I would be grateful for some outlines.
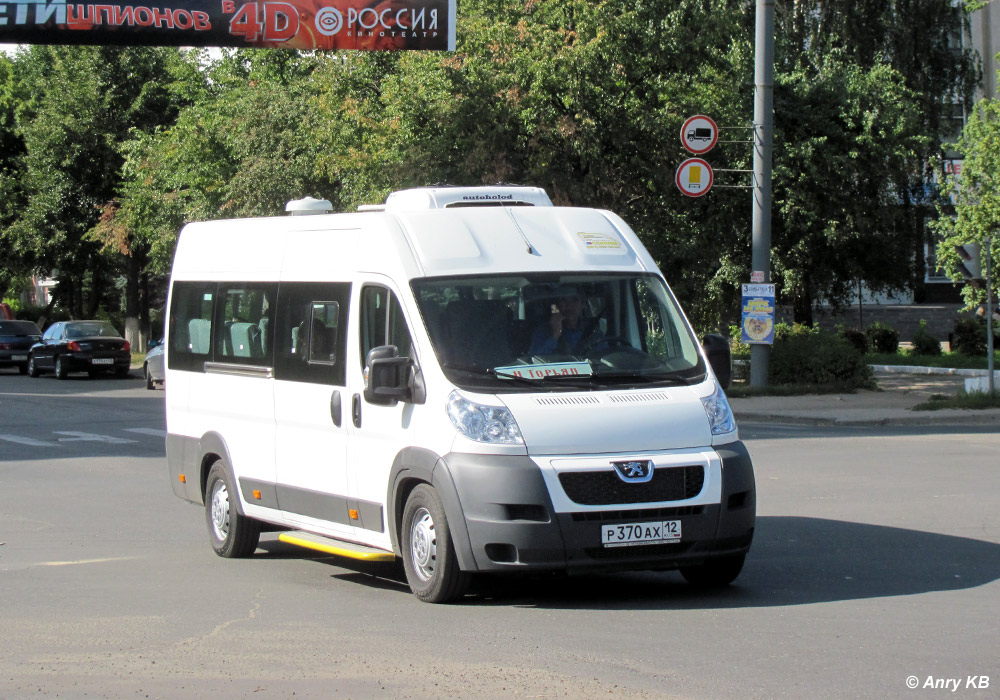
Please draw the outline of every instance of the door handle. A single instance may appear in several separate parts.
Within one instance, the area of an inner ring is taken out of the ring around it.
[[[331,418],[335,426],[341,427],[342,421],[342,413],[341,398],[339,390],[334,390],[331,397],[330,408]]]
[[[352,398],[352,417],[353,425],[357,428],[361,428],[361,399],[360,394],[355,393]]]

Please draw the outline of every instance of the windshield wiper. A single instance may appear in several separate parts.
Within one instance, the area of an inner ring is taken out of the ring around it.
[[[536,387],[541,380],[524,377],[513,376],[505,374],[501,375],[493,368],[485,368],[472,365],[466,365],[449,362],[445,362],[441,364],[442,368],[460,371],[475,375],[489,377],[502,381],[509,380],[519,383]]]
[[[609,383],[624,384],[631,382],[645,384],[665,384],[679,386],[687,386],[699,383],[704,380],[704,373],[690,377],[681,376],[674,373],[666,373],[618,372],[596,372],[594,376],[598,381],[610,380]]]

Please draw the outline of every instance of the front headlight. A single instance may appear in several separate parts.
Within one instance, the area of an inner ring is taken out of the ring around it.
[[[466,437],[477,442],[500,444],[524,444],[520,431],[511,413],[505,408],[478,404],[464,398],[457,392],[452,392],[447,403],[447,412],[456,429]]]
[[[716,383],[714,393],[701,399],[709,421],[713,435],[722,435],[736,431],[735,419],[729,404],[720,386]]]

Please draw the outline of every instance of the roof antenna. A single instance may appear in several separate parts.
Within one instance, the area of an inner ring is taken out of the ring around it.
[[[514,216],[510,207],[502,207],[508,214],[512,222],[519,233],[526,246],[526,250],[529,255],[539,255],[533,247],[526,235]]]

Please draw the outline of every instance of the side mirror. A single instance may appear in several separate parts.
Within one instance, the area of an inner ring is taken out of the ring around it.
[[[703,345],[710,364],[722,388],[726,389],[731,385],[732,373],[731,353],[728,339],[720,334],[707,334],[703,339]]]
[[[366,357],[364,399],[370,403],[382,405],[393,405],[399,401],[406,401],[410,399],[411,393],[408,380],[409,368],[412,362],[407,356],[400,357],[396,346],[386,345],[372,348]]]

